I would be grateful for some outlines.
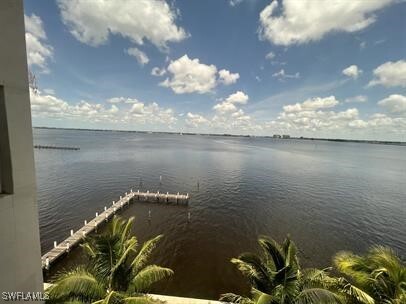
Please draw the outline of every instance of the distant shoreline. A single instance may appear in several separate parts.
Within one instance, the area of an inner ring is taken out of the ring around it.
[[[211,136],[241,137],[248,138],[267,138],[279,140],[284,141],[291,139],[298,140],[315,140],[320,141],[343,142],[357,143],[376,144],[389,145],[406,146],[406,142],[398,141],[391,141],[369,140],[344,139],[336,138],[328,138],[306,137],[275,138],[272,136],[266,136],[244,135],[238,135],[223,133],[204,133],[182,132],[155,131],[125,130],[103,129],[72,128],[52,127],[34,126],[33,129],[44,129],[67,130],[84,131],[107,132],[118,132],[129,133],[152,134],[157,134],[188,135]]]

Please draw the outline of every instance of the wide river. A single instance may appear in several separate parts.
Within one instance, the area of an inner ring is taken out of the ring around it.
[[[191,197],[190,206],[163,205],[148,203],[134,203],[121,214],[136,217],[134,232],[141,242],[159,234],[165,235],[153,257],[153,262],[173,269],[176,273],[171,280],[162,284],[152,291],[177,295],[217,299],[220,293],[229,292],[241,293],[248,289],[244,281],[229,260],[243,252],[257,250],[257,235],[266,234],[281,242],[288,233],[300,249],[300,258],[303,266],[325,267],[331,265],[331,258],[338,250],[350,250],[361,254],[372,244],[388,245],[402,255],[406,254],[406,146],[399,146],[258,138],[146,134],[114,132],[34,129],[34,144],[69,146],[80,146],[80,151],[54,150],[35,150],[41,244],[43,254],[51,248],[54,240],[60,241],[67,237],[70,229],[78,229],[83,223],[131,188],[142,190],[189,193]],[[76,249],[55,267],[60,269],[80,260]],[[153,218],[148,222],[148,210]],[[192,217],[188,223],[188,211]]]

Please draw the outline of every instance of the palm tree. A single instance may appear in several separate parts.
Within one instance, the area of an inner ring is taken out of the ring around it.
[[[338,270],[347,276],[353,284],[353,288],[356,289],[355,294],[357,296],[357,291],[363,291],[365,297],[369,297],[370,303],[395,304],[406,303],[406,268],[405,264],[391,249],[381,246],[374,246],[369,250],[365,256],[359,256],[349,252],[339,252],[334,258],[334,262]]]
[[[251,253],[245,253],[231,260],[248,280],[251,286],[251,297],[244,297],[230,293],[221,295],[221,301],[231,302],[241,304],[270,304],[279,303],[283,304],[300,303],[344,303],[343,298],[339,293],[337,287],[337,280],[329,276],[328,269],[321,270],[313,269],[301,270],[297,256],[297,250],[295,245],[288,236],[281,246],[274,240],[265,236],[261,236],[258,241],[263,252],[261,256]]]
[[[147,265],[148,259],[162,235],[156,237],[144,243],[141,249],[137,251],[138,243],[136,237],[131,235],[134,218],[125,220],[115,216],[108,226],[106,233],[89,238],[82,246],[89,259],[88,265],[79,267],[71,271],[60,274],[52,286],[48,290],[50,298],[49,303],[73,302],[78,303],[150,303],[153,301],[144,295],[152,284],[172,275],[173,270],[155,265]]]

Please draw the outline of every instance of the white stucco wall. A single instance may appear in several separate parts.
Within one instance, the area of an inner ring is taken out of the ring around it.
[[[40,254],[39,232],[34,163],[32,131],[26,57],[24,19],[23,4],[22,0],[0,0],[0,86],[4,86],[5,104],[5,115],[0,115],[7,118],[12,181],[14,190],[12,194],[0,194],[0,302],[2,302],[1,295],[3,291],[42,291],[42,276]],[[0,132],[0,141],[5,141],[4,128]],[[4,162],[0,167],[4,170]],[[3,156],[6,151],[2,151]]]

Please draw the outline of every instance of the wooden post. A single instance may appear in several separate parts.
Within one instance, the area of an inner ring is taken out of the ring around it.
[[[69,253],[70,250],[70,244],[68,241],[66,244],[66,248]]]
[[[84,220],[84,224],[86,227],[87,223],[87,220]]]
[[[45,267],[48,271],[49,270],[50,262],[49,263],[49,259],[50,258],[46,257],[45,262]]]
[[[107,207],[105,205],[104,210],[105,211],[107,211]]]
[[[97,218],[99,214],[97,213],[99,212],[96,212],[96,216]]]
[[[58,247],[57,246],[57,242],[55,240],[54,242],[54,248]]]
[[[73,233],[73,229],[70,230],[70,235],[73,236],[74,232]]]

